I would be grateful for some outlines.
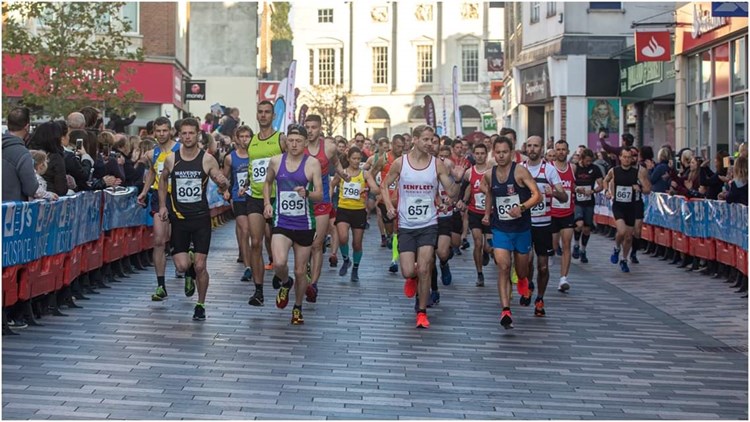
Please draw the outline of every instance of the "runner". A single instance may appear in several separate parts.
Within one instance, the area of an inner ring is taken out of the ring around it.
[[[141,206],[146,207],[146,198],[150,195],[150,213],[153,217],[160,212],[158,192],[159,182],[166,158],[170,156],[180,148],[180,144],[173,140],[171,134],[172,125],[169,119],[165,117],[159,117],[154,122],[154,135],[157,141],[156,147],[145,156],[149,161],[143,189],[136,200]],[[166,259],[165,246],[170,237],[170,221],[154,217],[153,222],[154,243],[152,255],[157,279],[157,287],[155,292],[151,297],[153,301],[162,301],[168,297],[165,282]],[[171,183],[166,186],[171,190]]]
[[[209,275],[206,267],[212,231],[209,205],[207,199],[207,185],[209,176],[216,184],[221,192],[229,188],[229,183],[222,173],[215,158],[198,147],[198,135],[200,123],[192,118],[183,119],[180,128],[181,147],[165,160],[158,191],[159,201],[159,219],[163,221],[172,220],[172,244],[174,251],[172,258],[178,271],[185,272],[185,294],[189,297],[195,293],[194,278],[198,289],[198,300],[194,309],[193,320],[202,321],[206,319],[205,302],[209,280]],[[191,244],[194,254],[189,255]],[[166,201],[169,194],[171,201]]]
[[[543,192],[543,200],[530,209],[531,223],[531,235],[536,259],[538,292],[535,301],[535,316],[542,317],[546,315],[546,311],[544,307],[544,297],[549,279],[549,257],[554,254],[552,239],[551,222],[552,222],[551,209],[552,198],[565,202],[567,198],[557,171],[552,163],[542,160],[543,142],[542,138],[538,136],[530,136],[526,143],[526,152],[528,159],[524,165],[528,170],[539,192]],[[521,296],[519,303],[523,306],[529,306],[531,302],[531,295],[534,289],[534,282],[528,282],[528,288],[520,278],[517,287]],[[534,270],[534,261],[532,256],[528,261],[528,267],[525,271],[528,275],[528,280],[533,280]]]
[[[336,223],[336,227],[339,239],[339,247],[343,260],[338,276],[345,276],[352,263],[349,257],[349,230],[351,227],[353,242],[353,264],[351,276],[351,282],[359,282],[358,270],[363,254],[362,241],[368,214],[366,209],[367,187],[373,192],[379,193],[379,187],[370,172],[360,169],[361,151],[356,147],[351,147],[348,152],[348,166],[345,170],[350,179],[348,182],[341,179],[339,183],[338,208]]]
[[[398,180],[398,210],[394,207],[389,190],[383,190],[384,201],[389,217],[393,218],[398,214],[399,245],[400,261],[402,274],[406,280],[404,287],[404,294],[411,299],[419,290],[419,308],[416,318],[416,327],[421,328],[429,328],[426,309],[430,295],[430,279],[438,233],[437,220],[437,211],[435,200],[438,193],[438,180],[442,183],[450,197],[456,197],[458,188],[444,164],[431,154],[431,145],[435,130],[429,126],[421,125],[414,129],[413,149],[403,157],[397,158],[390,167],[384,184],[389,185]]]
[[[515,262],[516,271],[519,277],[518,290],[523,295],[529,295],[527,272],[530,266],[529,255],[531,248],[531,215],[529,210],[542,201],[542,197],[534,180],[528,170],[513,161],[513,144],[507,137],[501,136],[494,142],[493,151],[498,164],[489,172],[485,173],[482,181],[490,206],[485,208],[484,224],[492,225],[494,253],[498,268],[498,289],[502,309],[500,323],[506,329],[514,328],[510,306],[510,293],[511,285],[510,278],[511,252]],[[541,151],[541,138],[539,138],[539,148]]]
[[[385,180],[394,161],[402,156],[404,149],[404,139],[402,135],[395,134],[391,142],[391,150],[383,154],[379,160],[375,160],[373,164],[372,172],[380,175],[381,181]],[[391,264],[389,268],[389,272],[394,273],[398,272],[398,249],[393,247],[397,240],[395,232],[394,219],[388,215],[384,192],[386,190],[381,190],[381,195],[379,199],[378,207],[381,213],[387,236],[386,241],[386,245],[393,253]],[[391,185],[388,185],[389,197],[392,201],[397,201],[398,197],[398,189],[397,185],[394,181]],[[382,186],[382,182],[378,185]]]
[[[477,163],[468,171],[464,174],[462,186],[463,194],[458,204],[458,208],[463,208],[463,204],[467,204],[469,227],[472,235],[474,246],[473,256],[477,275],[476,287],[484,286],[483,266],[488,265],[492,250],[489,239],[491,235],[490,226],[482,224],[482,219],[485,213],[485,203],[486,195],[481,189],[481,181],[485,175],[491,168],[487,163],[488,148],[482,143],[476,143],[473,148],[473,153]]]
[[[323,200],[323,187],[321,167],[317,159],[304,153],[309,135],[304,126],[293,124],[287,129],[286,152],[279,156],[272,157],[268,166],[267,177],[263,187],[264,217],[273,219],[272,252],[275,258],[273,283],[280,285],[276,300],[276,306],[282,310],[288,305],[289,293],[296,280],[289,276],[288,258],[290,247],[294,252],[294,273],[297,283],[291,322],[294,326],[304,324],[302,312],[302,298],[307,288],[306,269],[316,233],[316,218],[314,217],[313,202]],[[275,200],[270,196],[273,191]]]
[[[240,252],[245,268],[241,281],[248,282],[252,279],[250,244],[250,229],[246,201],[246,196],[239,193],[241,189],[247,189],[249,160],[247,152],[248,146],[254,134],[249,126],[243,125],[236,129],[235,135],[237,146],[231,153],[226,155],[224,159],[223,174],[232,184],[231,192],[225,192],[224,196],[225,200],[231,200],[232,207],[236,222],[237,236]]]
[[[633,162],[631,147],[623,147],[620,153],[620,165],[610,170],[605,181],[607,188],[606,195],[608,199],[613,199],[612,211],[617,224],[617,233],[615,239],[616,244],[610,259],[613,264],[619,263],[621,271],[626,273],[630,271],[627,262],[632,242],[633,234],[637,213],[636,209],[639,205],[635,202],[635,192],[646,194],[651,192],[651,185],[645,168],[632,166]],[[623,260],[619,255],[622,249]]]
[[[575,245],[573,249],[572,256],[575,260],[579,258],[581,263],[589,263],[586,253],[586,249],[594,223],[594,214],[595,202],[593,194],[600,192],[604,189],[603,177],[598,166],[593,165],[594,155],[592,150],[585,148],[580,153],[579,164],[576,168],[575,179],[575,192],[576,196],[575,207],[575,215],[576,227],[574,236],[575,238]]]
[[[565,292],[571,287],[567,278],[571,262],[571,245],[575,224],[574,214],[575,208],[575,201],[572,193],[575,182],[576,165],[568,162],[569,146],[565,140],[559,140],[554,143],[556,155],[554,165],[559,175],[566,198],[565,202],[553,197],[551,206],[553,245],[558,248],[558,255],[562,255],[560,269],[560,280],[558,286],[558,291]],[[558,243],[562,243],[561,251]]]
[[[644,214],[644,207],[643,194],[641,193],[642,187],[641,185],[641,189],[634,192],[635,216],[635,222],[633,234],[633,242],[631,246],[630,261],[633,264],[639,264],[639,261],[637,257],[637,253],[641,246],[641,236]],[[640,151],[635,147],[631,147],[632,165],[640,170],[640,168],[647,168],[639,161]],[[638,183],[640,184],[640,179]]]
[[[458,249],[461,243],[461,235],[463,227],[463,223],[461,214],[454,204],[454,202],[440,183],[440,200],[438,210],[438,241],[436,253],[440,263],[441,279],[443,285],[450,285],[452,282],[452,275],[448,261],[453,257],[454,251]],[[460,181],[465,171],[462,167],[458,166],[450,159],[451,151],[451,146],[445,145],[439,148],[438,156],[444,163],[455,179]],[[437,287],[437,276],[435,273],[433,283],[432,301],[437,304],[440,298]]]
[[[257,105],[257,117],[259,128],[259,132],[253,136],[247,150],[250,164],[248,177],[250,197],[246,201],[250,231],[250,261],[255,289],[254,294],[248,299],[248,304],[254,306],[263,306],[264,302],[263,286],[265,270],[262,254],[264,235],[269,238],[270,224],[264,217],[264,210],[263,187],[266,181],[267,170],[271,157],[285,152],[285,136],[272,128],[272,124],[274,117],[274,106],[270,101],[264,100]],[[245,191],[241,188],[240,195],[244,195]],[[269,255],[273,256],[271,247]]]
[[[306,117],[304,124],[308,138],[307,145],[304,150],[305,154],[314,157],[318,160],[321,167],[322,174],[326,176],[322,177],[322,200],[315,204],[314,211],[316,223],[316,234],[312,246],[310,272],[310,283],[306,290],[307,301],[314,304],[317,300],[318,288],[317,284],[321,274],[326,237],[330,219],[335,217],[330,195],[330,180],[329,173],[331,165],[336,169],[336,173],[345,181],[349,181],[347,176],[338,160],[336,144],[326,141],[321,135],[321,120],[320,116],[312,114]]]

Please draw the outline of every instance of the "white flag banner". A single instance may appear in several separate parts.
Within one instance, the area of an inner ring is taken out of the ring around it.
[[[462,129],[461,120],[460,109],[458,101],[458,67],[454,65],[452,75],[452,92],[454,111],[454,115],[455,137],[463,136]]]
[[[286,114],[284,122],[284,130],[289,125],[295,122],[296,101],[295,90],[296,67],[297,61],[293,60],[289,67],[288,75],[286,79],[287,84],[286,87]]]

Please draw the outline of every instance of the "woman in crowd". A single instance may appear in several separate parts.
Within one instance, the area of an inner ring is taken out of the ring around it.
[[[705,187],[707,199],[712,199],[716,200],[721,192],[725,183],[729,182],[730,178],[727,176],[728,168],[725,168],[724,163],[724,159],[728,155],[721,150],[717,155],[715,160],[716,172],[714,172],[708,167],[709,162],[707,159],[703,164],[701,175],[701,185]]]
[[[649,169],[649,178],[652,185],[652,192],[667,192],[670,186],[670,162],[672,158],[670,150],[667,148],[661,148],[657,155],[658,164]]]
[[[29,148],[34,149],[41,150],[47,153],[48,157],[48,167],[43,177],[47,184],[47,189],[59,196],[65,196],[68,192],[68,184],[66,176],[66,168],[64,158],[64,150],[62,144],[62,129],[55,122],[49,121],[39,126],[34,132],[29,143]]]
[[[719,199],[723,199],[730,203],[738,203],[748,206],[748,157],[740,155],[735,161],[733,169],[733,180],[730,182],[728,191],[719,194]]]

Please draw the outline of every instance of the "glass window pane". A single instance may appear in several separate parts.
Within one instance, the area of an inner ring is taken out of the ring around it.
[[[138,2],[126,2],[122,8],[122,13],[123,19],[129,21],[131,27],[129,32],[134,33],[139,33],[138,22]]]
[[[462,82],[478,82],[478,45],[474,44],[462,46]]]
[[[432,60],[432,45],[419,45],[417,48],[417,69],[418,83],[423,84],[431,84],[433,81],[432,69],[433,65]]]
[[[707,99],[712,96],[711,87],[711,75],[712,71],[711,60],[711,55],[710,51],[706,51],[700,55],[701,57],[701,99]]]
[[[736,40],[732,43],[732,90],[737,91],[745,89],[747,86],[747,75],[748,71],[747,66],[747,38],[743,36],[743,38]]]
[[[698,141],[699,153],[706,159],[711,159],[710,140],[711,119],[710,108],[710,102],[704,102],[700,104],[700,124],[701,122],[700,136]]]
[[[737,151],[740,144],[746,142],[746,120],[747,116],[746,111],[746,102],[744,94],[733,97],[733,116],[732,131],[733,141],[732,152]]]
[[[729,92],[729,44],[724,43],[718,46],[713,49],[714,67],[714,96],[718,96],[727,95]]]
[[[373,84],[380,85],[387,84],[387,68],[388,64],[387,55],[387,47],[381,46],[379,47],[373,47]]]
[[[699,105],[688,106],[688,147],[694,150],[698,145],[699,131],[700,127],[699,114]]]
[[[699,56],[695,55],[689,57],[688,64],[688,74],[687,78],[688,90],[688,102],[694,102],[698,100],[699,96],[697,95],[698,91],[700,72],[700,66]]]
[[[319,85],[335,85],[335,51],[331,48],[323,48],[318,51],[318,69]]]

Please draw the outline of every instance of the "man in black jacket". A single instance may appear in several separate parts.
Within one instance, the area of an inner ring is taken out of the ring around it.
[[[30,110],[25,107],[14,107],[7,116],[8,130],[2,137],[2,202],[13,201],[25,201],[33,197],[39,185],[34,170],[34,164],[31,155],[25,145],[24,139],[28,134],[30,119]]]

